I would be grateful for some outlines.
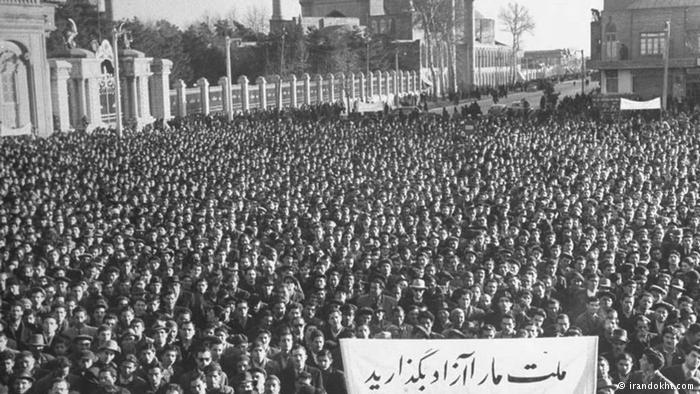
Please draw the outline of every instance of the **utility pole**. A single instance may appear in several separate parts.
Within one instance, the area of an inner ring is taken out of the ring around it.
[[[581,52],[581,74],[582,72],[581,81],[581,92],[582,96],[585,95],[586,67],[585,54],[583,49],[579,52]]]
[[[670,51],[669,47],[670,41],[670,21],[665,21],[665,35],[664,58],[664,70],[663,77],[662,102],[663,111],[666,112],[668,104],[667,102],[668,90],[668,74]]]

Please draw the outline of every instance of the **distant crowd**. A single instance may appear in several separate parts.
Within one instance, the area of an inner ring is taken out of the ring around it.
[[[575,118],[482,118],[467,125],[463,116],[445,118],[410,114],[351,120],[341,118],[339,108],[327,106],[280,114],[262,113],[227,121],[218,117],[194,117],[172,121],[169,127],[117,137],[107,132],[58,134],[46,139],[10,138],[0,139],[0,393],[132,393],[136,394],[215,393],[346,393],[339,341],[344,338],[494,339],[595,335],[599,337],[598,390],[602,393],[620,392],[618,383],[685,382],[700,390],[700,269],[700,122],[684,117],[606,122]]]

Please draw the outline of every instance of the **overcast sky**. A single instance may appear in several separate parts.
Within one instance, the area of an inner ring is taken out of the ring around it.
[[[516,0],[522,5],[528,8],[536,21],[536,29],[533,35],[525,35],[524,40],[524,48],[528,50],[533,49],[545,49],[564,48],[585,49],[588,54],[590,46],[590,34],[591,8],[603,9],[603,0]],[[244,15],[253,7],[271,14],[271,0],[114,0],[118,5],[116,18],[137,16],[142,19],[167,19],[176,24],[183,27],[207,14],[212,17],[229,15],[232,11],[239,15]],[[475,0],[475,7],[487,17],[496,18],[499,10],[513,0]],[[499,31],[496,37],[501,41],[509,43],[509,37],[507,33]],[[293,2],[296,0],[281,0]]]

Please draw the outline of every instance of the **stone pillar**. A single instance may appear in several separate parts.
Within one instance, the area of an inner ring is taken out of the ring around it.
[[[388,96],[392,94],[393,93],[393,89],[391,87],[391,81],[392,79],[391,74],[388,70],[383,73],[383,79],[385,84],[385,88],[384,90],[386,95]]]
[[[323,89],[323,78],[321,74],[317,74],[315,79],[317,91],[316,90],[317,98],[317,103],[320,104],[324,102]]]
[[[78,117],[75,119],[77,123],[76,125],[82,128],[82,121],[83,117],[88,118],[88,104],[86,98],[85,83],[83,79],[77,79],[75,81],[77,89],[76,89],[78,97],[79,109],[78,113]]]
[[[275,98],[276,100],[275,105],[278,110],[282,110],[283,106],[283,82],[281,76],[277,75],[276,75],[272,78],[274,78],[275,86]]]
[[[290,104],[291,108],[296,108],[298,107],[297,86],[297,79],[296,75],[292,74],[289,79],[290,85]]]
[[[200,94],[201,110],[202,114],[206,115],[210,115],[210,103],[209,88],[210,84],[206,78],[202,77],[202,78],[198,79],[197,83],[200,90]]]
[[[238,78],[238,82],[240,86],[241,97],[242,107],[242,111],[246,112],[250,110],[249,90],[248,79],[244,74]]]
[[[171,74],[172,62],[166,59],[155,59],[151,66],[151,70],[153,74],[150,80],[151,100],[153,104],[153,116],[160,119],[168,120],[172,117],[170,103],[169,75]]]
[[[396,95],[398,95],[399,91],[398,86],[398,75],[396,71],[394,70],[393,70],[389,72],[392,79],[393,94]]]
[[[368,86],[367,93],[368,91],[368,97],[373,97],[375,93],[374,90],[374,76],[373,72],[370,71],[367,76]]]
[[[349,98],[352,100],[356,98],[355,80],[355,76],[354,73],[350,72],[348,76],[349,92]]]
[[[366,92],[366,81],[364,73],[360,72],[359,75],[360,92],[359,95],[361,101],[365,101],[367,97]]]
[[[383,96],[386,92],[386,90],[383,86],[384,83],[383,76],[382,72],[378,70],[377,72],[376,70],[376,77],[378,89],[377,93],[379,96]]]
[[[329,99],[330,103],[334,103],[336,101],[335,82],[335,76],[331,73],[327,76],[329,83]]]
[[[310,105],[310,100],[311,100],[310,96],[311,86],[311,78],[309,74],[308,73],[304,73],[302,77],[303,78],[304,88],[304,104],[306,105]]]
[[[347,90],[346,81],[346,77],[344,73],[340,73],[338,74],[340,90],[339,95],[342,96],[340,99],[342,102],[348,96],[349,92],[349,90]]]
[[[95,78],[90,78],[85,80],[85,89],[87,108],[86,114],[89,121],[88,130],[91,130],[102,125],[100,94],[99,81]]]
[[[233,118],[232,101],[231,86],[227,76],[225,76],[220,78],[218,82],[222,89],[222,98],[223,110],[227,115],[229,121]]]
[[[71,130],[68,88],[68,81],[70,76],[71,64],[63,60],[49,59],[50,69],[52,107],[53,115],[57,121],[54,127],[56,131],[64,132]]]
[[[259,97],[258,104],[259,102],[259,108],[263,110],[267,109],[267,82],[265,78],[261,76],[256,79],[256,83],[258,87]]]
[[[409,90],[413,93],[417,92],[416,91],[416,74],[414,70],[411,70],[409,73],[409,78],[410,83],[409,86]]]
[[[187,116],[186,88],[185,82],[183,80],[179,79],[176,83],[177,110],[177,114],[179,117],[183,117]]]

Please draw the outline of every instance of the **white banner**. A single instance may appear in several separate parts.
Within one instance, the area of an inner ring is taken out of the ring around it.
[[[660,98],[656,98],[648,101],[637,101],[620,98],[620,110],[661,110],[661,102]]]
[[[567,393],[588,394],[596,392],[598,337],[563,337],[558,338],[516,339],[424,340],[341,339],[340,343],[348,393],[353,394],[382,393],[438,393],[442,394],[485,393],[550,393],[554,394]]]

